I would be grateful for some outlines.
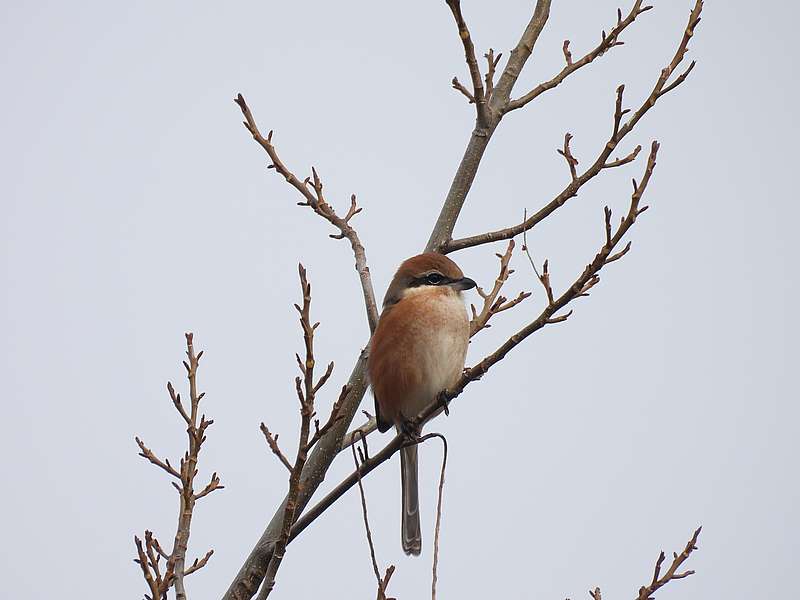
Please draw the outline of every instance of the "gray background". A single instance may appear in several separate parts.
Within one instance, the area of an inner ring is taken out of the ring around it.
[[[444,2],[342,2],[331,3],[61,2],[4,3],[0,9],[2,169],[3,407],[0,573],[7,598],[140,596],[146,589],[133,559],[133,534],[152,527],[166,543],[174,532],[177,498],[163,475],[136,456],[135,433],[160,453],[176,457],[185,437],[163,387],[169,378],[183,388],[183,331],[193,330],[206,355],[200,375],[207,413],[215,419],[202,460],[202,479],[218,469],[227,488],[199,504],[190,546],[191,556],[216,548],[210,566],[188,582],[191,598],[216,598],[224,590],[286,489],[283,469],[266,448],[257,424],[265,419],[291,448],[297,423],[293,352],[302,348],[292,303],[299,298],[295,264],[302,259],[313,280],[319,359],[338,363],[320,406],[328,407],[368,334],[349,245],[326,238],[331,228],[296,202],[294,191],[265,167],[265,156],[243,130],[233,95],[244,92],[264,130],[273,128],[280,153],[299,174],[315,163],[323,176],[330,200],[343,211],[353,191],[366,210],[356,218],[380,296],[398,262],[423,247],[472,127],[473,111],[448,84],[454,74],[468,81],[455,28]],[[798,561],[797,392],[788,369],[797,363],[797,194],[793,176],[797,132],[796,3],[709,2],[690,54],[700,61],[690,80],[651,112],[624,146],[660,139],[663,149],[645,201],[653,207],[632,230],[633,251],[606,271],[591,298],[576,303],[573,319],[535,335],[454,403],[452,414],[435,424],[450,440],[440,571],[440,597],[581,598],[596,584],[608,599],[632,597],[649,576],[659,549],[678,550],[698,524],[704,525],[700,551],[690,563],[699,573],[662,595],[674,598],[784,597],[794,587]],[[674,51],[691,2],[661,0],[623,38],[627,42],[538,102],[506,118],[491,145],[456,232],[463,235],[517,222],[564,187],[569,172],[554,150],[571,130],[575,154],[588,165],[610,131],[614,88],[625,81],[629,105],[640,102]],[[373,597],[374,588],[356,495],[352,492],[289,549],[274,598]],[[556,289],[568,286],[602,241],[602,205],[624,210],[641,163],[600,177],[529,237],[538,259],[550,257]],[[386,464],[366,482],[379,560],[398,565],[390,590],[401,600],[428,595],[438,452],[433,444],[422,451],[424,556],[410,560],[400,552],[398,464]],[[561,40],[570,37],[575,57],[594,44],[615,19],[616,2],[557,2],[517,94],[561,68]],[[465,2],[464,8],[480,53],[490,46],[508,52],[528,19],[533,1]],[[533,288],[534,298],[500,318],[471,345],[468,362],[477,360],[540,310],[544,294],[520,257],[509,291]],[[456,254],[466,273],[488,286],[495,275],[497,244]],[[328,486],[352,467],[343,455],[331,471]]]

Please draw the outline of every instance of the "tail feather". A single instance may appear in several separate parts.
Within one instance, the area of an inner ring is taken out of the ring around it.
[[[422,546],[418,491],[418,464],[417,445],[402,448],[400,452],[401,468],[402,504],[401,539],[404,552],[409,555],[420,555]]]

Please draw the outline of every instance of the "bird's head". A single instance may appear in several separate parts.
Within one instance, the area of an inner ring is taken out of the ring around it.
[[[436,253],[424,253],[412,257],[404,261],[398,269],[388,289],[383,304],[385,308],[400,301],[409,294],[426,293],[437,293],[458,294],[462,291],[476,287],[475,281],[465,276],[456,263],[444,255]]]

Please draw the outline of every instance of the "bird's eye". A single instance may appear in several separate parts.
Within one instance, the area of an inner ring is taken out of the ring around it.
[[[427,284],[433,285],[437,285],[441,283],[444,279],[442,275],[438,273],[432,273],[427,275],[425,279]]]

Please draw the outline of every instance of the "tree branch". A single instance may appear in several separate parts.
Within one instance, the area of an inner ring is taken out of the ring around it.
[[[508,103],[514,85],[532,50],[549,16],[550,0],[538,0],[531,19],[487,100],[490,110],[491,121],[486,128],[476,127],[470,138],[426,247],[428,251],[453,251],[447,245],[488,143],[503,114],[502,108]],[[321,483],[333,459],[343,446],[345,435],[366,389],[365,371],[366,363],[366,351],[362,351],[348,382],[348,393],[341,407],[342,415],[326,435],[321,438],[312,451],[301,477],[301,491],[298,496],[296,515],[304,508]],[[228,589],[224,600],[242,600],[252,597],[263,578],[277,540],[282,529],[286,499],[275,514]],[[300,517],[292,528],[291,540],[314,519],[315,506]],[[476,379],[500,358],[488,363],[483,361],[468,371]],[[388,457],[401,446],[399,441],[393,440],[380,454],[386,452]],[[550,314],[539,327],[561,318]],[[587,291],[597,281],[590,278],[581,292]],[[375,468],[371,465],[372,456],[363,468]],[[662,92],[672,89],[668,85]],[[526,337],[532,332],[522,332]],[[567,46],[565,57],[569,51]]]
[[[474,305],[471,305],[472,319],[470,323],[470,338],[482,330],[491,326],[488,322],[494,315],[514,307],[530,296],[530,292],[522,292],[515,298],[509,301],[506,297],[499,295],[502,288],[508,278],[514,271],[508,267],[515,245],[514,240],[510,240],[506,252],[502,254],[496,254],[500,261],[500,267],[498,276],[491,291],[487,293],[481,288],[477,286],[477,291],[483,300],[482,310],[479,314]]]
[[[271,161],[270,167],[286,179],[306,200],[299,205],[309,207],[339,230],[339,234],[331,234],[330,237],[337,239],[347,238],[351,245],[356,260],[355,267],[359,277],[365,304],[370,332],[374,331],[378,318],[378,312],[365,250],[356,231],[350,224],[350,220],[363,209],[357,207],[355,195],[351,195],[351,205],[345,217],[340,217],[326,201],[323,194],[323,185],[315,169],[312,166],[312,175],[301,182],[282,162],[272,142],[273,131],[269,132],[266,138],[260,133],[253,115],[241,93],[234,100],[240,108],[245,119],[243,123],[254,139],[264,149]]]
[[[186,600],[184,577],[204,567],[213,553],[211,549],[201,561],[196,560],[191,567],[185,569],[185,560],[194,508],[196,501],[223,487],[217,473],[213,473],[209,483],[197,494],[193,487],[201,448],[206,439],[205,431],[214,422],[199,414],[199,406],[204,394],[198,393],[196,375],[203,352],[195,353],[192,333],[186,333],[185,337],[187,346],[187,361],[182,362],[186,368],[190,391],[189,412],[170,382],[167,386],[172,403],[187,425],[188,447],[180,462],[180,471],[174,469],[168,460],[160,461],[139,438],[134,438],[141,451],[139,455],[179,480],[181,484],[173,483],[179,493],[180,507],[172,552],[167,555],[151,531],[146,531],[144,548],[140,538],[134,537],[137,553],[137,562],[141,568],[153,600],[165,597],[170,587],[174,586],[177,600]],[[159,562],[162,557],[166,561],[162,576]]]
[[[471,93],[462,86],[455,77],[452,85],[467,96],[476,105],[477,117],[477,127],[482,129],[488,127],[490,120],[489,111],[486,100],[480,69],[477,62],[474,45],[467,25],[461,10],[460,0],[446,0],[456,22],[464,49],[465,57],[472,82],[473,89]]]
[[[479,379],[495,364],[503,358],[515,347],[531,334],[547,325],[565,321],[569,314],[558,317],[553,315],[575,299],[587,295],[589,289],[599,282],[598,272],[608,263],[614,249],[638,218],[647,208],[638,206],[655,167],[658,144],[654,141],[641,183],[635,184],[628,212],[613,235],[604,243],[593,260],[571,286],[558,298],[544,309],[537,319],[513,335],[493,353],[486,357],[473,367],[467,369],[454,387],[442,392],[437,399],[413,420],[421,425],[448,405],[450,401],[460,395],[470,383]],[[299,518],[292,528],[289,543],[293,540],[362,478],[393,456],[401,447],[417,443],[404,433],[398,433],[387,445],[376,454],[364,460],[359,468],[345,479]],[[606,212],[607,218],[610,218],[610,212]]]
[[[612,133],[593,164],[583,173],[578,175],[551,201],[520,224],[498,230],[450,241],[444,244],[440,251],[448,253],[479,245],[512,238],[521,233],[532,228],[548,217],[570,199],[578,195],[580,189],[603,170],[626,164],[635,159],[639,152],[636,148],[624,158],[609,160],[621,141],[631,132],[642,118],[656,103],[658,99],[679,85],[693,68],[694,61],[687,70],[671,84],[667,85],[669,78],[682,61],[687,51],[689,42],[700,19],[703,4],[702,0],[696,0],[695,6],[691,13],[681,41],[675,54],[668,66],[663,69],[650,94],[628,120],[623,122],[623,118],[631,111],[622,107],[624,86],[620,86],[617,90]]]
[[[501,117],[502,109],[508,101],[512,90],[525,64],[532,52],[536,42],[549,17],[550,0],[537,0],[533,15],[509,59],[498,82],[494,87],[488,103],[490,119],[486,127],[476,127],[473,131],[436,222],[426,245],[426,251],[438,251],[450,240],[457,220],[475,177],[484,152]]]
[[[653,142],[641,184],[634,181],[634,189],[628,211],[615,232],[606,241],[593,260],[569,288],[560,296],[549,303],[537,318],[512,336],[493,353],[483,359],[476,365],[466,370],[458,384],[447,392],[450,399],[457,397],[469,383],[482,377],[491,367],[502,359],[515,347],[533,333],[549,324],[561,322],[567,318],[555,317],[555,313],[577,298],[586,296],[591,288],[599,282],[598,274],[603,267],[620,257],[611,254],[623,237],[636,221],[637,217],[649,207],[639,207],[640,200],[649,182],[656,164],[656,158],[659,147],[658,142]],[[610,211],[606,211],[606,219],[610,219]]]
[[[665,574],[661,576],[661,569],[665,559],[665,555],[663,550],[656,561],[652,581],[646,586],[640,587],[636,600],[653,600],[656,591],[670,582],[675,580],[682,579],[694,574],[694,570],[689,570],[682,572],[678,572],[678,568],[688,559],[692,552],[698,549],[697,542],[702,527],[699,527],[693,534],[681,554],[673,553],[673,561]],[[589,592],[590,597],[594,600],[602,600],[601,588],[597,587]]]
[[[601,37],[601,42],[593,49],[578,60],[573,62],[571,53],[569,49],[570,41],[565,39],[563,46],[563,52],[565,57],[566,65],[558,74],[549,80],[540,84],[520,98],[510,101],[505,108],[506,113],[523,107],[543,93],[556,87],[570,75],[581,68],[589,64],[609,50],[625,43],[619,40],[619,35],[630,25],[634,22],[639,15],[651,9],[652,5],[642,7],[642,0],[636,1],[628,14],[623,20],[619,11],[616,25],[610,31],[608,35],[603,31]]]
[[[303,362],[298,358],[298,366],[303,376],[295,378],[295,384],[300,407],[300,432],[294,464],[289,467],[287,458],[277,448],[277,440],[272,438],[276,445],[270,444],[272,450],[290,470],[289,481],[289,489],[283,512],[281,531],[266,569],[263,586],[259,595],[259,600],[266,600],[274,588],[276,576],[285,554],[292,526],[298,513],[299,497],[301,489],[301,477],[307,460],[310,447],[311,421],[315,414],[315,401],[317,393],[331,375],[333,368],[332,362],[319,380],[315,380],[314,372],[316,361],[314,354],[314,342],[315,332],[320,323],[312,323],[310,312],[311,304],[311,285],[308,281],[306,270],[300,263],[298,269],[302,293],[302,307],[296,304],[305,347],[305,356]],[[347,395],[347,386],[345,386],[339,399],[334,405],[328,427],[334,423],[343,397]],[[269,443],[271,437],[262,423],[262,428]],[[315,427],[319,433],[318,420]]]

